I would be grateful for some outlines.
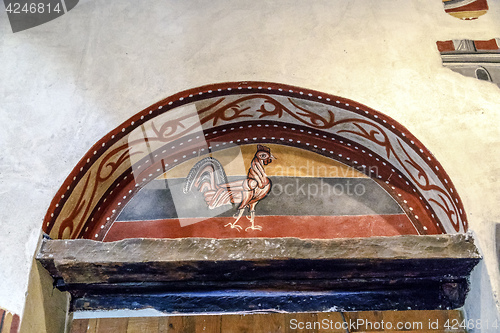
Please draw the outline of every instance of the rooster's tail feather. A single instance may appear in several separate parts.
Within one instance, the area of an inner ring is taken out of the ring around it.
[[[206,157],[195,164],[188,174],[183,190],[184,193],[189,193],[192,189],[194,184],[199,192],[204,192],[209,189],[214,191],[217,184],[224,184],[228,182],[224,169],[221,163],[216,159],[212,157]]]

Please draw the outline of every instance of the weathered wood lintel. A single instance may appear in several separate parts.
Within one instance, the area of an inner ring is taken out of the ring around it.
[[[104,243],[87,240],[44,240],[37,258],[51,273],[62,289],[70,290],[74,298],[73,305],[75,309],[97,309],[117,307],[155,307],[161,311],[195,312],[197,304],[212,304],[211,311],[223,311],[224,305],[234,310],[234,304],[239,304],[239,311],[252,310],[254,302],[278,309],[299,311],[296,306],[285,306],[288,300],[294,299],[308,311],[323,311],[328,304],[346,309],[425,309],[454,308],[462,306],[468,288],[467,279],[471,271],[481,258],[472,238],[466,235],[434,235],[430,236],[409,236],[322,240],[305,240],[289,238],[275,239],[129,239],[112,243]],[[229,290],[247,290],[254,294],[228,294],[221,298],[216,293]],[[318,302],[308,293],[323,293]],[[190,300],[199,300],[192,304],[188,304]],[[265,296],[257,294],[265,290]],[[293,294],[300,290],[303,294]]]
[[[389,310],[420,310],[453,309],[462,307],[455,302],[442,298],[442,292],[438,285],[427,285],[424,294],[421,287],[416,287],[404,289],[365,291],[320,291],[316,292],[306,291],[293,291],[239,290],[192,292],[186,293],[173,292],[153,294],[110,294],[98,295],[88,294],[73,300],[72,311],[129,309],[134,310],[153,308],[159,311],[169,313],[206,313],[267,311],[268,312],[307,312]]]

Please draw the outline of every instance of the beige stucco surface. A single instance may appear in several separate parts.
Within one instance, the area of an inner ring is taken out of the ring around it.
[[[69,13],[44,25],[15,34],[11,32],[4,8],[0,10],[0,284],[0,306],[17,313],[23,312],[30,269],[45,212],[60,185],[85,152],[100,138],[138,111],[176,92],[205,84],[228,81],[258,80],[291,84],[349,98],[385,113],[405,126],[431,150],[449,174],[464,202],[471,227],[478,236],[488,270],[497,291],[499,278],[494,246],[494,224],[500,220],[500,106],[500,90],[496,85],[466,77],[443,67],[434,41],[452,39],[488,39],[500,36],[500,2],[490,1],[489,13],[475,21],[464,22],[445,14],[440,0],[316,1],[222,1],[107,1],[83,0]]]

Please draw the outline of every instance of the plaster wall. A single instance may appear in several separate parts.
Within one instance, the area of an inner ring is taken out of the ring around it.
[[[58,188],[77,162],[98,139],[140,110],[176,92],[205,84],[228,81],[257,80],[291,84],[349,98],[385,113],[405,126],[433,152],[454,182],[467,210],[471,228],[476,232],[495,291],[500,290],[494,242],[494,221],[500,221],[500,134],[498,130],[500,89],[494,84],[463,76],[443,67],[435,42],[439,40],[460,39],[484,40],[500,36],[500,2],[490,1],[490,11],[476,21],[462,21],[445,14],[441,0],[415,0],[344,1],[338,0],[292,1],[222,1],[117,1],[83,0],[69,13],[44,25],[15,34],[11,32],[3,5],[0,14],[0,252],[0,306],[18,314],[23,312],[30,269],[45,212]]]

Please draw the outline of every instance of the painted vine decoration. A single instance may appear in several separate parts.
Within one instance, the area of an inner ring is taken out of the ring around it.
[[[337,133],[345,132],[361,136],[381,146],[385,147],[388,160],[391,156],[391,152],[401,166],[403,167],[407,174],[418,187],[424,191],[436,191],[440,193],[438,195],[442,202],[441,203],[431,198],[429,201],[436,203],[445,213],[453,224],[456,231],[459,231],[458,211],[453,202],[453,200],[449,194],[439,186],[432,185],[426,173],[420,165],[411,158],[407,151],[403,146],[400,140],[397,141],[401,149],[406,154],[406,159],[404,160],[397,154],[391,143],[389,138],[383,129],[373,123],[367,121],[356,119],[345,119],[343,122],[351,123],[357,127],[360,131],[359,133],[354,131],[346,130],[341,130]],[[359,124],[366,124],[377,129],[377,131],[373,130],[369,132]],[[408,166],[412,167],[417,171],[417,175],[415,176]],[[381,135],[385,139],[383,140],[376,139],[377,134]],[[448,202],[452,202],[453,208],[449,207]]]
[[[100,185],[112,178],[115,173],[124,163],[128,161],[131,156],[142,153],[138,151],[131,153],[132,148],[140,142],[130,142],[132,143],[124,144],[114,149],[108,154],[104,158],[98,166],[95,177],[92,177],[93,173],[89,169],[87,179],[78,199],[77,203],[68,216],[62,221],[59,233],[59,237],[62,237],[66,230],[67,230],[72,237],[80,230],[74,230],[74,226],[80,225],[88,218]],[[90,179],[94,180],[92,189],[89,194],[87,191]],[[74,221],[81,215],[80,221]],[[119,155],[116,160],[111,160],[117,156],[115,155]],[[83,208],[85,208],[83,214],[80,214]]]
[[[314,128],[321,129],[331,128],[335,123],[333,111],[328,110],[330,119],[327,119],[311,111],[298,107],[303,113],[294,112],[272,97],[265,95],[250,95],[236,100],[225,105],[211,112],[211,114],[201,119],[201,123],[204,124],[212,119],[212,125],[215,126],[223,122],[228,122],[240,118],[250,118],[255,117],[251,114],[245,114],[246,111],[252,110],[251,106],[243,107],[239,104],[252,100],[263,99],[262,104],[255,111],[260,113],[259,119],[267,117],[273,117],[282,118],[285,113],[305,124]],[[220,103],[225,99],[219,99],[217,102],[199,112],[201,116],[206,111]],[[265,105],[272,105],[273,109],[267,109]],[[232,114],[227,114],[228,110],[232,112]],[[293,105],[293,102],[290,98],[289,100]]]

